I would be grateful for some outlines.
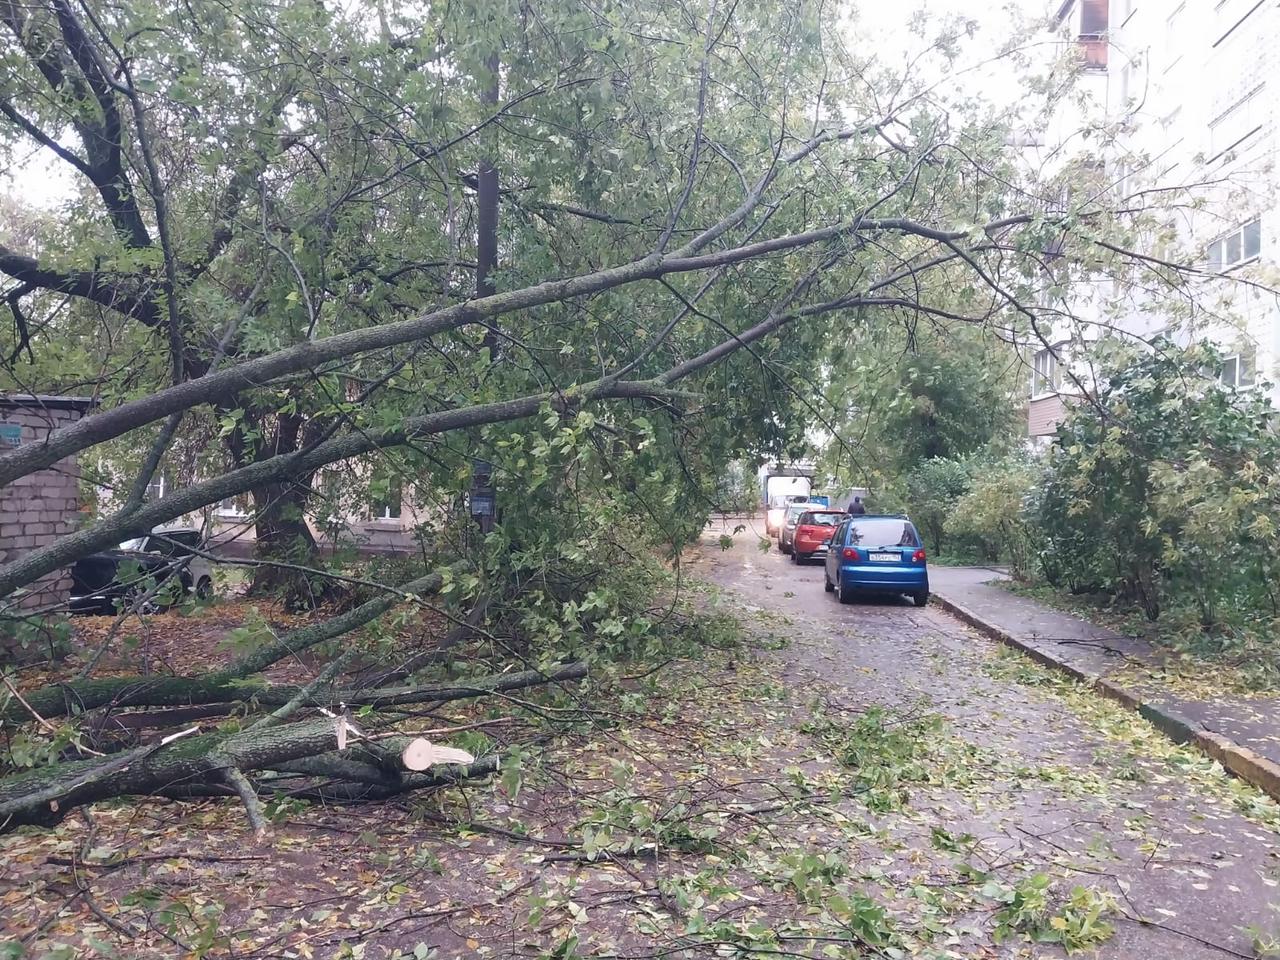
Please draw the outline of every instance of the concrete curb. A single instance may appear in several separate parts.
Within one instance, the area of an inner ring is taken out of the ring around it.
[[[1193,721],[1166,707],[1143,700],[1140,696],[1104,677],[1089,673],[1053,656],[987,621],[961,604],[934,592],[931,597],[939,607],[990,638],[1020,651],[1042,665],[1062,671],[1106,697],[1140,714],[1176,743],[1194,745],[1233,774],[1280,802],[1280,765],[1256,752],[1221,735],[1204,729]]]

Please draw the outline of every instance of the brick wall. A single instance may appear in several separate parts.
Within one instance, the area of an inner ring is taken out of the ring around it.
[[[79,515],[78,462],[73,455],[48,468],[21,478],[0,490],[0,563],[7,563],[74,530]],[[78,421],[90,404],[77,398],[25,398],[0,396],[0,450],[11,449],[16,435],[22,445],[42,442],[50,430]],[[0,601],[0,605],[28,610],[66,602],[70,594],[71,580],[66,569],[48,575],[25,588],[27,593],[16,601]]]

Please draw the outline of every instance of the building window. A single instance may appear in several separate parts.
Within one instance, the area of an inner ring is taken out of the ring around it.
[[[1107,38],[1108,22],[1108,0],[1082,0],[1080,9],[1079,32],[1077,36],[1078,49],[1083,62],[1083,68],[1087,70],[1105,70],[1107,65],[1109,42]]]
[[[371,515],[374,520],[399,520],[402,515],[403,490],[401,481],[396,478],[388,482],[385,495],[375,499],[372,505]]]
[[[1208,268],[1215,272],[1220,272],[1250,261],[1259,257],[1261,242],[1260,220],[1256,218],[1209,244],[1206,251]]]
[[[1035,353],[1033,360],[1032,389],[1032,398],[1053,394],[1060,392],[1062,381],[1062,371],[1059,351],[1046,348]]]
[[[163,498],[168,490],[168,485],[163,474],[155,474],[145,489],[144,502],[153,502]]]
[[[1255,382],[1255,354],[1251,351],[1247,351],[1225,358],[1218,376],[1219,381],[1226,386],[1233,388],[1240,388],[1252,386]]]
[[[221,517],[242,518],[248,516],[248,499],[246,495],[238,495],[221,500],[215,507],[215,514]]]
[[[1209,158],[1205,163],[1212,163],[1261,130],[1265,116],[1265,106],[1259,95],[1265,87],[1265,81],[1258,84],[1221,110],[1209,121]]]

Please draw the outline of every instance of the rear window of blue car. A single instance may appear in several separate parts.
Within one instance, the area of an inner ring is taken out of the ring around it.
[[[919,547],[919,540],[915,530],[909,521],[891,518],[871,518],[863,520],[854,520],[851,525],[849,544],[868,547],[886,547],[890,546]]]
[[[807,512],[800,517],[799,522],[802,525],[813,525],[827,527],[835,527],[846,518],[846,514],[839,512]]]

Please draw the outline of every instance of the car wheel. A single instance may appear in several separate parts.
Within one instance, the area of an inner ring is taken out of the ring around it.
[[[838,580],[837,585],[839,602],[843,604],[847,604],[852,602],[854,598],[854,591],[841,580]]]
[[[913,594],[912,598],[916,607],[923,607],[927,604],[929,597],[928,591],[922,591]]]
[[[212,579],[208,577],[203,577],[198,582],[196,588],[196,595],[198,599],[205,600],[211,599],[214,594],[214,587]]]
[[[834,588],[827,574],[824,565],[824,590],[829,593],[833,592]]]

